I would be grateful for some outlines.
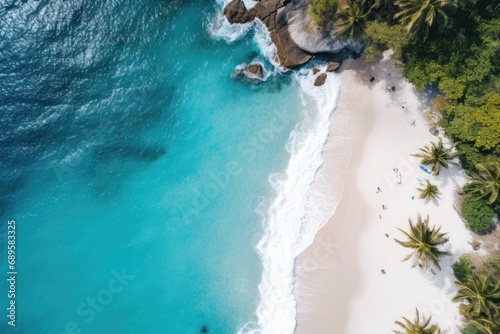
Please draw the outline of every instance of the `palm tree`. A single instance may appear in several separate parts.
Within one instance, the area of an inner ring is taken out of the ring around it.
[[[397,331],[393,331],[394,333],[399,334],[440,334],[441,332],[440,328],[436,325],[430,325],[431,317],[429,317],[425,322],[424,318],[422,324],[420,321],[420,317],[418,309],[416,309],[416,319],[412,322],[403,316],[404,322],[396,321],[395,322],[397,325],[404,329],[404,332]]]
[[[487,203],[492,204],[500,199],[500,166],[498,162],[492,162],[488,164],[477,164],[476,167],[478,173],[469,178],[471,187],[471,193],[476,193],[480,194],[480,197],[488,197]]]
[[[467,319],[468,322],[482,333],[489,334],[496,334],[500,333],[500,325],[499,320],[492,320],[484,318],[476,318],[474,319]]]
[[[420,193],[419,198],[421,199],[425,199],[426,201],[427,202],[438,197],[439,193],[438,187],[436,185],[432,184],[427,180],[426,179],[426,184],[425,188],[417,188],[417,189]]]
[[[369,9],[365,11],[365,0],[344,0],[340,5],[336,14],[336,19],[334,22],[335,34],[345,39],[349,38],[356,39],[362,35],[366,24],[366,18],[369,13]]]
[[[472,319],[480,324],[484,325],[490,322],[494,324],[495,320],[499,321],[498,317],[500,314],[500,281],[493,276],[487,273],[482,273],[479,277],[475,275],[469,276],[465,282],[456,281],[455,283],[458,289],[457,295],[453,299],[454,302],[461,302],[466,300],[467,304],[464,304],[465,314],[464,314],[468,319]]]
[[[409,220],[410,232],[408,233],[403,230],[398,228],[403,233],[407,236],[408,241],[402,241],[395,239],[394,240],[401,245],[408,248],[412,248],[414,251],[404,258],[403,261],[406,261],[416,255],[417,257],[417,261],[415,265],[418,264],[422,267],[423,271],[427,271],[429,260],[438,268],[441,269],[439,262],[439,257],[446,255],[452,255],[448,252],[439,250],[437,247],[449,241],[445,237],[447,233],[440,233],[441,228],[429,227],[429,219],[428,215],[423,221],[419,214],[415,225],[410,217]]]
[[[500,319],[494,320],[478,317],[480,318],[474,318],[468,319],[468,323],[475,327],[477,329],[482,333],[489,334],[495,334],[500,333]]]
[[[429,29],[436,21],[440,17],[447,25],[448,17],[444,9],[451,6],[456,7],[456,0],[398,0],[394,2],[401,10],[393,17],[400,20],[404,24],[407,31],[414,35],[415,35],[425,27],[425,38],[427,37]]]
[[[425,165],[432,165],[433,175],[438,175],[440,171],[440,166],[448,168],[448,161],[460,155],[456,152],[452,152],[455,146],[453,144],[450,148],[444,149],[441,138],[440,138],[438,143],[431,142],[431,146],[425,146],[419,150],[423,152],[411,155],[421,159],[421,163]]]

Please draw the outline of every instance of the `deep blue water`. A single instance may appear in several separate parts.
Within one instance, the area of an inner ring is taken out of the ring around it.
[[[0,210],[1,273],[7,273],[7,220],[15,219],[16,227],[16,327],[8,326],[5,314],[0,319],[0,333],[9,333],[82,333],[197,333],[206,325],[210,333],[234,333],[247,322],[255,320],[261,265],[254,248],[262,234],[262,224],[254,210],[264,197],[273,193],[267,176],[285,168],[289,156],[285,149],[289,134],[297,122],[300,103],[297,85],[286,76],[278,75],[261,84],[245,84],[229,76],[237,65],[259,57],[259,51],[251,36],[230,45],[211,36],[207,25],[219,9],[213,1],[117,0],[112,1],[72,0],[48,1],[5,1],[0,4]],[[0,282],[1,305],[4,310],[8,305],[6,279]]]

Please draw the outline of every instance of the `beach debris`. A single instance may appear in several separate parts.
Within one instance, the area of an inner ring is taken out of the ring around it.
[[[430,271],[433,275],[436,275],[435,271],[431,268]]]
[[[387,89],[389,92],[394,92],[396,90],[395,86],[388,86]]]
[[[322,86],[326,80],[327,76],[326,72],[321,74],[315,79],[314,85],[317,86]]]
[[[312,67],[312,71],[313,75],[317,74],[320,70],[316,67]]]
[[[410,197],[412,198],[410,199],[414,200],[415,199],[415,195],[414,195]]]
[[[370,79],[370,82],[373,82],[375,79],[376,78],[372,76]]]
[[[439,135],[439,130],[435,127],[431,127],[429,130],[429,131],[432,135],[437,136]]]
[[[393,172],[395,173],[396,182],[399,184],[401,184],[401,175],[398,169],[399,168],[393,168]]]
[[[425,172],[430,175],[431,173],[432,175],[432,171],[430,170],[426,167],[422,165],[420,165],[419,168]]]
[[[379,218],[382,219],[382,217],[379,213]]]
[[[474,240],[475,241],[469,242],[467,242],[471,245],[472,249],[476,251],[480,249],[480,245],[481,245],[480,243]]]
[[[415,177],[416,181],[420,184],[423,184],[423,180],[417,176]]]

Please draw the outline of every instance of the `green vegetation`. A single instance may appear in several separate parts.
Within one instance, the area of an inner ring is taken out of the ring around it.
[[[424,32],[426,39],[430,29],[436,22],[440,20],[445,24],[448,22],[448,16],[446,12],[446,7],[456,6],[456,0],[415,0],[411,1],[405,0],[398,0],[394,3],[401,9],[394,17],[395,19],[399,19],[404,25],[407,31],[414,35]]]
[[[463,283],[467,281],[468,277],[473,275],[472,264],[471,260],[468,256],[462,255],[457,262],[455,262],[452,266],[453,271],[454,275],[458,281]]]
[[[426,186],[423,188],[418,188],[416,189],[420,192],[419,197],[421,199],[425,199],[427,203],[427,201],[438,198],[439,192],[438,188],[436,185],[432,184],[427,180],[426,181]]]
[[[428,165],[432,166],[433,175],[439,175],[440,171],[440,167],[448,168],[448,161],[458,156],[458,152],[452,152],[455,146],[445,149],[443,145],[441,138],[440,138],[438,143],[431,142],[431,146],[425,146],[419,149],[423,152],[421,153],[413,154],[413,156],[420,158],[423,165]]]
[[[460,213],[467,223],[469,229],[477,233],[482,234],[486,233],[492,228],[493,224],[493,219],[495,214],[492,208],[485,203],[482,199],[478,198],[472,194],[465,195],[460,209]]]
[[[461,306],[461,313],[467,319],[469,324],[482,332],[490,334],[498,333],[500,330],[500,283],[499,279],[484,271],[480,276],[473,275],[469,276],[465,282],[455,281],[458,289],[457,295],[452,300],[456,302],[462,302]]]
[[[438,247],[448,241],[445,237],[447,233],[441,233],[439,228],[434,227],[430,228],[429,225],[429,218],[428,216],[423,220],[419,214],[416,224],[414,224],[410,217],[409,222],[410,231],[406,232],[398,228],[407,237],[408,241],[402,241],[394,239],[396,242],[405,247],[413,249],[413,252],[404,258],[403,261],[406,261],[416,255],[416,262],[413,266],[419,265],[423,271],[426,271],[430,261],[438,268],[441,269],[439,262],[439,257],[446,255],[450,255],[450,253],[439,250]]]
[[[489,256],[484,262],[482,267],[475,270],[469,257],[464,255],[460,257],[459,261],[453,264],[452,268],[457,279],[455,283],[459,291],[452,301],[463,303],[460,306],[460,311],[467,321],[467,325],[462,331],[463,334],[492,334],[500,332],[500,258],[498,253]]]
[[[358,39],[363,33],[365,29],[368,14],[369,10],[364,8],[366,1],[362,0],[360,1],[341,1],[336,13],[336,19],[333,24],[336,34],[346,39],[349,38]]]
[[[484,334],[476,328],[471,325],[468,325],[467,327],[463,329],[462,334]]]
[[[399,334],[440,334],[441,332],[440,328],[436,325],[432,325],[430,324],[432,316],[425,320],[423,318],[421,322],[420,315],[418,309],[416,309],[416,316],[413,322],[403,316],[404,323],[399,321],[394,322],[405,331],[404,332],[398,331],[393,331],[394,333]]]
[[[500,166],[499,162],[492,162],[488,164],[477,164],[475,169],[479,172],[473,174],[469,179],[470,181],[470,185],[469,190],[471,194],[477,194],[481,198],[485,198],[487,204],[491,205],[492,204],[499,203],[500,199]]]
[[[500,280],[500,252],[495,253],[497,254],[493,254],[489,256],[488,256],[483,265],[485,270],[489,272],[498,279]]]
[[[317,24],[321,26],[328,24],[331,19],[335,14],[337,10],[339,0],[309,0],[309,12],[308,10],[309,15],[313,20]]]
[[[377,56],[385,50],[392,49],[394,52],[393,58],[397,61],[403,61],[403,48],[409,41],[410,35],[402,25],[390,25],[385,22],[372,21],[367,26],[365,33],[365,40],[368,44],[365,50],[366,60],[371,61],[375,60]]]

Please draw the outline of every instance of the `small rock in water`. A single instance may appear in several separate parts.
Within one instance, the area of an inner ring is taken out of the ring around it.
[[[255,63],[253,64],[251,64],[245,68],[246,71],[260,78],[263,78],[263,68],[261,64]]]
[[[313,67],[312,70],[313,75],[314,75],[320,71],[317,67]]]
[[[208,328],[206,326],[202,326],[200,332],[203,333],[208,333]]]
[[[322,86],[324,83],[326,79],[327,75],[326,73],[323,73],[319,75],[316,79],[314,83],[315,86]]]
[[[334,71],[340,67],[341,63],[337,62],[332,62],[334,61],[327,63],[327,67],[326,71],[329,72],[330,72]]]

